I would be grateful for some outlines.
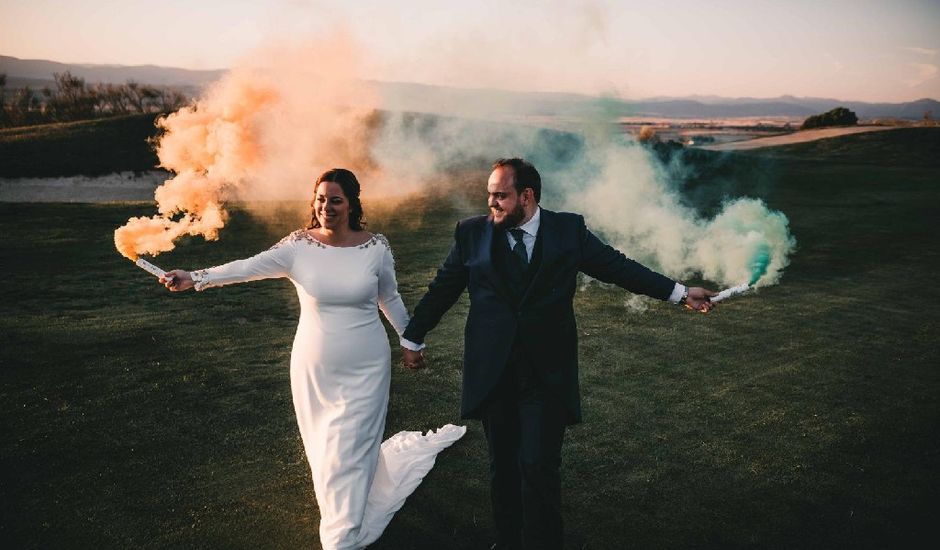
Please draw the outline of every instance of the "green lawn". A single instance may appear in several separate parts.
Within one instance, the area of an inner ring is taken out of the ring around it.
[[[154,122],[158,114],[140,114],[76,122],[48,124],[4,129],[0,129],[0,178],[36,177],[54,177],[79,175],[96,176],[125,171],[141,172],[156,169],[158,158],[147,140],[158,134]]]
[[[705,166],[689,193],[701,192],[710,174],[721,174],[723,190],[749,189],[788,215],[799,246],[780,285],[728,303],[705,317],[660,304],[639,315],[623,307],[627,293],[592,286],[577,295],[585,423],[569,430],[564,451],[564,510],[569,548],[912,548],[935,538],[940,488],[940,372],[936,367],[938,314],[932,275],[940,269],[935,224],[940,189],[936,163],[873,160],[871,151],[890,150],[897,131],[880,133],[886,141],[853,157],[840,147],[774,156],[722,157],[718,168]],[[131,215],[150,214],[153,206],[141,203],[108,205],[0,204],[0,255],[4,284],[0,289],[0,417],[3,423],[0,536],[9,548],[141,547],[276,548],[316,547],[317,508],[292,410],[287,365],[297,310],[293,288],[287,281],[269,281],[186,294],[170,294],[114,251],[111,232]],[[484,442],[479,424],[471,421],[467,436],[439,457],[438,464],[391,524],[376,549],[486,548],[491,539]],[[395,367],[387,431],[426,429],[457,420],[464,299],[430,336],[430,370],[415,374]],[[387,234],[395,250],[401,290],[407,305],[413,307],[448,248],[454,220],[469,213],[440,196],[397,209],[366,204],[371,229]],[[187,242],[155,261],[166,268],[212,265],[261,251],[303,221],[302,208],[285,204],[283,213],[254,217],[239,209],[217,243]],[[760,171],[760,186],[741,178]],[[926,146],[906,155],[929,158]]]

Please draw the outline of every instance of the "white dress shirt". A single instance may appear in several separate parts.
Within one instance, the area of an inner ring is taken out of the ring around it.
[[[531,219],[523,224],[513,228],[522,230],[524,232],[522,238],[526,250],[528,261],[531,261],[535,243],[540,225],[540,207],[538,207]],[[515,248],[516,240],[508,230],[506,233],[510,250]]]

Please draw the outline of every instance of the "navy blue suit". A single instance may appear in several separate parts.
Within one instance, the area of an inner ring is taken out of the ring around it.
[[[507,547],[550,547],[561,544],[560,487],[558,471],[564,426],[582,421],[578,384],[577,332],[573,306],[578,271],[633,292],[664,300],[671,295],[675,282],[637,263],[601,241],[586,228],[582,215],[541,210],[541,220],[530,265],[518,272],[514,270],[506,234],[486,216],[467,218],[456,225],[453,247],[420,301],[403,337],[418,344],[467,288],[471,304],[466,323],[461,416],[482,419],[489,443],[494,512],[500,544]]]

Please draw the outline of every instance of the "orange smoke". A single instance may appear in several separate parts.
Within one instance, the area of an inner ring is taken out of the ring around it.
[[[323,170],[341,165],[367,177],[374,168],[368,157],[369,120],[377,105],[374,92],[357,76],[358,55],[347,35],[340,33],[311,45],[282,45],[257,52],[223,77],[196,103],[157,121],[163,132],[156,147],[161,166],[176,174],[155,191],[158,213],[152,217],[134,217],[115,231],[115,245],[121,254],[133,260],[143,254],[155,255],[174,249],[174,241],[185,235],[198,235],[208,240],[216,239],[227,218],[224,204],[230,200],[258,201],[310,199],[313,179]]]

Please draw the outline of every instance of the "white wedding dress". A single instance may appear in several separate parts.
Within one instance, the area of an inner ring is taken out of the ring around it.
[[[391,249],[385,237],[377,234],[361,246],[335,247],[323,244],[305,230],[295,231],[268,250],[256,256],[192,273],[196,290],[265,278],[288,277],[295,285],[302,309],[291,353],[290,378],[296,416],[311,471],[321,517],[320,538],[323,549],[361,548],[377,540],[395,513],[432,467],[437,453],[463,436],[466,427],[447,425],[435,432],[401,432],[381,444],[389,396],[390,376],[390,346],[378,313],[379,308],[400,336],[407,324],[409,316],[398,292]]]

